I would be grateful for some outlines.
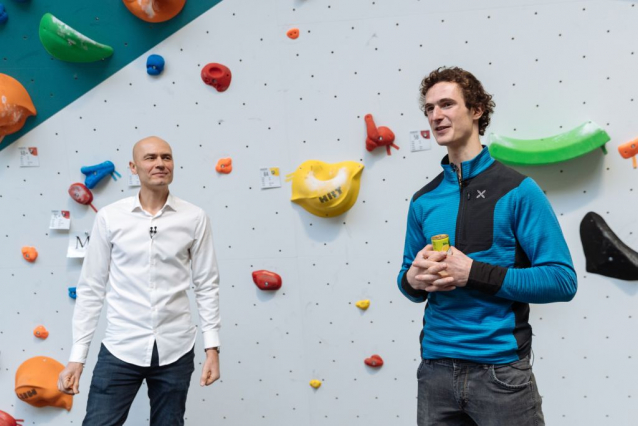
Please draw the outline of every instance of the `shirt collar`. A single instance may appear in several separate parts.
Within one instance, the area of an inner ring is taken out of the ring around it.
[[[481,152],[475,157],[470,160],[461,163],[462,173],[462,179],[464,180],[473,178],[488,168],[494,161],[490,154],[487,146],[483,145]],[[448,155],[446,155],[441,162],[441,165],[444,171],[445,178],[454,182],[458,182],[457,168],[454,164],[450,164]]]
[[[171,210],[176,211],[176,201],[174,196],[169,192],[166,203],[165,204],[160,211],[162,211],[166,209],[166,208],[170,208]],[[135,211],[137,209],[141,210],[139,211],[144,211],[141,205],[139,197],[141,193],[137,192],[139,193],[134,197],[133,205],[131,211]]]

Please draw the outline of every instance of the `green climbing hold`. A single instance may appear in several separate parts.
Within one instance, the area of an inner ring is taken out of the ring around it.
[[[600,147],[606,155],[605,143],[610,140],[609,135],[594,122],[588,121],[577,127],[564,133],[550,137],[532,140],[515,139],[494,134],[490,134],[490,143],[489,147],[490,153],[494,158],[506,164],[517,165],[539,165],[556,163],[569,160],[583,155]]]
[[[58,19],[50,13],[46,13],[42,18],[40,22],[39,33],[40,39],[47,52],[57,59],[72,62],[91,62],[105,59],[113,54],[113,48],[109,46],[98,43],[75,30]]]

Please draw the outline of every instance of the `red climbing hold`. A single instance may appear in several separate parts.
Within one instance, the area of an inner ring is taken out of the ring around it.
[[[73,183],[69,188],[68,192],[71,197],[77,202],[81,204],[88,205],[97,213],[97,209],[91,204],[93,200],[93,194],[84,184],[80,183]]]
[[[270,291],[279,289],[282,285],[282,278],[277,274],[273,272],[265,270],[260,270],[252,272],[253,280],[259,289],[266,290]]]
[[[365,359],[364,362],[367,365],[374,368],[378,368],[382,366],[384,364],[383,360],[380,356],[375,354],[370,357]]]
[[[0,426],[21,426],[24,421],[24,420],[20,419],[16,419],[7,413],[1,410],[0,411]]]
[[[395,136],[393,132],[388,127],[382,126],[377,128],[371,114],[367,114],[364,118],[365,119],[367,131],[366,148],[369,152],[380,146],[385,146],[388,155],[391,155],[391,147],[392,147],[398,150],[400,147],[394,144]]]
[[[204,83],[213,87],[219,92],[223,92],[227,90],[230,85],[232,78],[231,72],[229,68],[219,63],[209,63],[201,70],[201,77]]]

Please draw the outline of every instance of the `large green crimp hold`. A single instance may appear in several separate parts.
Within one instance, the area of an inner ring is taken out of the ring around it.
[[[105,59],[113,54],[113,48],[109,46],[98,43],[75,30],[58,19],[50,13],[46,13],[40,21],[39,34],[40,39],[47,52],[57,59],[72,62],[91,62]]]
[[[538,165],[556,163],[569,160],[583,155],[600,147],[606,155],[605,143],[610,140],[609,135],[594,122],[588,121],[570,131],[550,137],[532,140],[515,139],[494,134],[490,134],[490,143],[489,147],[490,153],[494,158],[506,164],[517,165]]]

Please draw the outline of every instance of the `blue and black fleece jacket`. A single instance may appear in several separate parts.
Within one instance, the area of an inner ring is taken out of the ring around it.
[[[461,176],[457,176],[457,167],[446,156],[442,162],[443,172],[414,195],[410,203],[402,268],[398,276],[398,284],[401,291],[411,301],[418,303],[427,301],[421,338],[421,352],[424,359],[448,358],[469,360],[477,363],[500,364],[513,362],[530,355],[533,331],[529,323],[529,303],[546,303],[571,300],[576,293],[577,281],[570,254],[559,224],[550,204],[543,192],[534,181],[493,159],[485,146],[479,156],[461,164]],[[440,234],[448,234],[452,245],[473,259],[467,285],[451,291],[430,293],[412,288],[407,281],[406,274],[418,252],[431,242],[431,237]]]

